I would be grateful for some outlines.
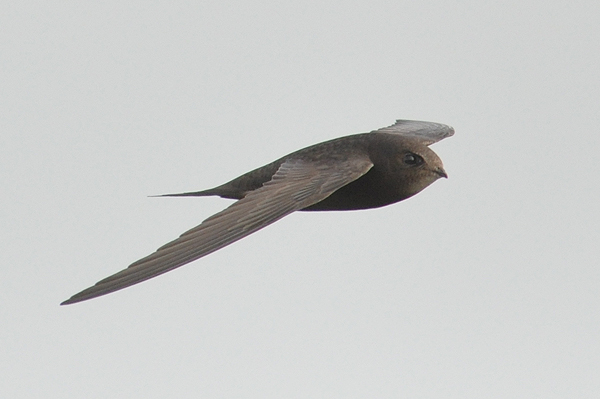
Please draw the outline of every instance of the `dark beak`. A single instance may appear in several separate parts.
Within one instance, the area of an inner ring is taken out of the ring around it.
[[[448,178],[448,176],[444,169],[442,168],[438,168],[433,171],[436,173],[441,177]]]

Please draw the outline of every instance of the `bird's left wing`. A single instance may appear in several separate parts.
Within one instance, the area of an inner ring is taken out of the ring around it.
[[[243,198],[222,211],[206,219],[198,226],[184,233],[178,238],[162,246],[154,253],[135,262],[125,269],[104,279],[66,300],[62,304],[71,304],[107,294],[127,287],[162,274],[207,255],[236,241],[274,222],[291,213],[314,204],[324,199],[340,188],[362,176],[373,166],[367,156],[356,155],[343,162],[311,161],[292,159],[284,161],[272,178],[260,188],[249,193]]]

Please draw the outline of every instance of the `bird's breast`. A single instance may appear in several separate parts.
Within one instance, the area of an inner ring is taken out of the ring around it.
[[[388,205],[403,200],[401,199],[408,198],[398,191],[399,183],[390,178],[391,176],[380,173],[376,168],[372,168],[369,172],[352,182],[334,192],[328,197],[321,201],[302,210],[304,211],[353,210],[376,208]]]

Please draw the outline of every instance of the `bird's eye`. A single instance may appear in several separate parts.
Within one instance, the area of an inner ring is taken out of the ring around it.
[[[406,155],[405,153],[403,160],[405,164],[412,166],[417,166],[421,165],[424,161],[422,157],[416,154],[412,153],[407,153]]]

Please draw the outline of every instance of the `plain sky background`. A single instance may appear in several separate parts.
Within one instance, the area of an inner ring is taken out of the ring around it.
[[[247,1],[104,2],[42,1],[3,2],[0,20],[0,397],[14,398],[600,398],[600,176],[600,4],[596,1]],[[456,135],[432,146],[443,160],[450,179],[439,181],[408,201],[368,212],[296,213],[235,244],[159,278],[95,300],[60,308],[59,302],[147,254],[231,203],[220,198],[151,198],[147,195],[210,188],[295,150],[328,139],[390,125],[396,118],[434,121],[454,126]]]

